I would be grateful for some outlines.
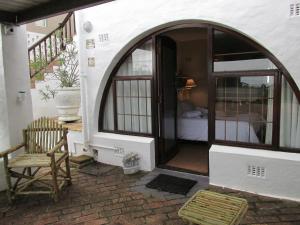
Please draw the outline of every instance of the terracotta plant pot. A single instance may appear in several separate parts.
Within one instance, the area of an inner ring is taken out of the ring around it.
[[[80,106],[80,100],[81,102],[80,95],[80,88],[78,87],[63,87],[65,88],[56,89],[57,93],[55,97],[56,108],[57,108],[59,118],[57,118],[61,121],[68,122],[75,121],[80,119],[80,115],[79,117],[78,114]]]

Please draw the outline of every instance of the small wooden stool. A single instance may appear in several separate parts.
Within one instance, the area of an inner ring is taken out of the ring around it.
[[[198,191],[195,195],[188,200],[181,208],[178,213],[179,217],[180,217],[190,222],[190,224],[213,225],[238,225],[247,211],[248,207],[248,202],[244,199],[234,197],[209,191]]]

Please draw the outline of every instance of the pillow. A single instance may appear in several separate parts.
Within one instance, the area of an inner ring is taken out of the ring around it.
[[[189,118],[197,118],[202,116],[203,115],[201,111],[195,110],[193,111],[188,111],[183,113],[182,116],[182,117]]]
[[[208,109],[201,107],[199,107],[195,108],[204,114],[208,114]]]

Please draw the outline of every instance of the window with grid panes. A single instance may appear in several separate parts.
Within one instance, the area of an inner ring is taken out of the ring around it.
[[[104,111],[103,125],[103,129],[109,131],[115,131],[123,133],[128,133],[146,135],[152,135],[152,40],[149,40],[138,47],[126,58],[119,68],[113,79],[107,98]]]

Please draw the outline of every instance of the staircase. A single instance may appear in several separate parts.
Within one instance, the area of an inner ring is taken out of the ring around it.
[[[35,81],[35,75],[42,74],[53,67],[53,65],[58,57],[65,49],[68,42],[72,41],[75,34],[76,34],[75,21],[75,16],[73,12],[70,12],[59,26],[50,33],[33,45],[28,49],[29,66],[30,76],[31,80]]]

